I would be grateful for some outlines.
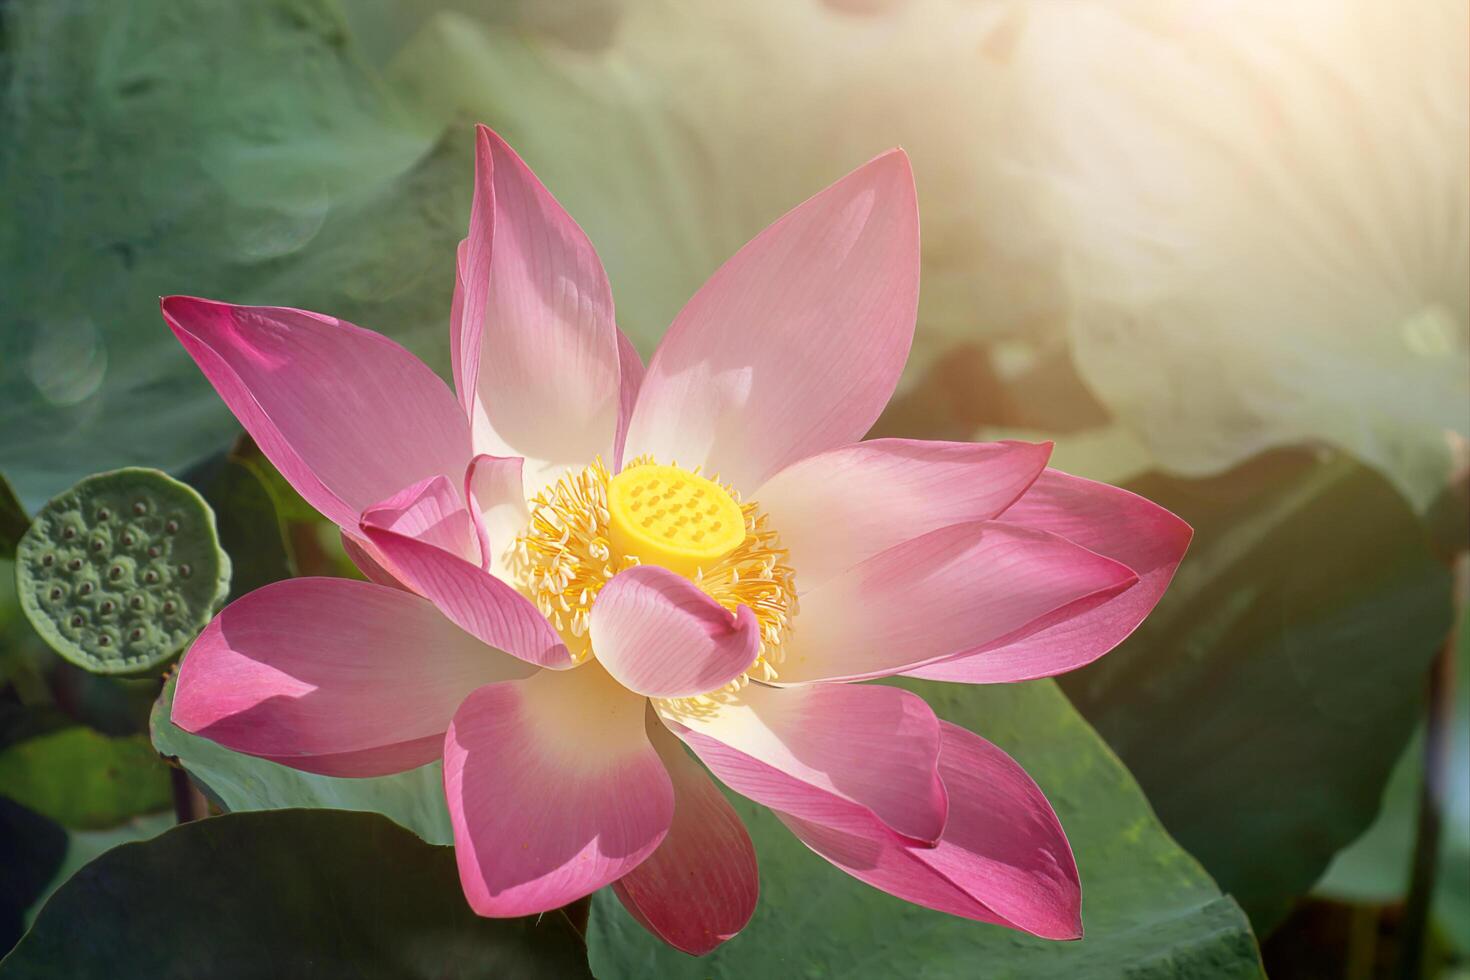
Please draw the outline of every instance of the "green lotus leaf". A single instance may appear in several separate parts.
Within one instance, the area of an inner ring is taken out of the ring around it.
[[[1386,479],[1345,455],[1278,451],[1216,478],[1192,480],[1153,474],[1130,482],[1129,488],[1173,510],[1196,528],[1191,550],[1157,609],[1122,646],[1092,665],[1061,678],[1062,687],[1133,772],[1168,829],[1249,912],[1258,931],[1265,933],[1309,890],[1337,851],[1358,836],[1372,820],[1384,785],[1418,718],[1426,669],[1447,634],[1451,618],[1449,573],[1434,557],[1414,512]]]

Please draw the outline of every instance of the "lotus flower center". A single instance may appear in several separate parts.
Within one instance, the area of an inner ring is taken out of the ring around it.
[[[723,487],[708,479],[673,466],[643,465],[625,470],[608,481],[609,540],[615,554],[634,556],[643,564],[658,565],[687,576],[693,576],[700,567],[708,567],[740,547],[746,536],[745,521],[740,507]]]
[[[591,609],[601,588],[621,571],[642,564],[655,564],[684,575],[728,611],[744,605],[754,612],[762,641],[757,659],[734,686],[753,680],[776,680],[785,642],[798,607],[793,571],[778,534],[755,501],[741,501],[735,489],[674,465],[661,465],[646,456],[630,461],[621,473],[612,476],[599,459],[580,471],[569,471],[530,500],[530,521],[504,555],[508,576],[560,633],[577,663],[594,656],[589,631]]]

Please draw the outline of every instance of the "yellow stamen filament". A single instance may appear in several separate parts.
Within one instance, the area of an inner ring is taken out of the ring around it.
[[[729,611],[745,604],[755,615],[762,636],[759,654],[746,672],[729,686],[736,691],[750,679],[774,681],[797,606],[793,573],[778,537],[755,502],[742,503],[733,489],[693,472],[638,458],[613,478],[599,459],[579,472],[567,474],[531,500],[531,523],[517,539],[506,561],[517,585],[559,631],[577,663],[595,655],[588,634],[589,612],[601,587],[617,573],[640,563],[658,564],[683,574]]]

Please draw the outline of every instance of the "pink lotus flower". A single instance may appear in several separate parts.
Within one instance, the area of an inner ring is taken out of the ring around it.
[[[615,325],[610,287],[591,243],[505,142],[481,127],[470,233],[460,248],[450,332],[456,396],[425,366],[386,338],[321,314],[172,297],[162,301],[167,323],[266,454],[308,501],[341,527],[349,551],[374,583],[309,577],[270,585],[230,604],[195,641],[181,668],[172,720],[229,748],[330,776],[377,776],[441,759],[464,894],[482,916],[518,916],[560,907],[610,883],[631,914],[670,945],[705,953],[743,928],[758,896],[755,853],[739,819],[687,748],[730,788],[770,808],[811,848],[850,875],[916,904],[1061,940],[1080,936],[1080,884],[1067,840],[1042,791],[1004,751],[937,717],[919,697],[897,687],[846,682],[898,674],[978,684],[1051,676],[1094,660],[1127,636],[1159,599],[1191,536],[1177,517],[1132,494],[1046,469],[1049,445],[860,441],[891,395],[910,346],[918,294],[919,235],[909,160],[897,149],[870,162],[781,218],[727,262],[678,315],[647,369]]]

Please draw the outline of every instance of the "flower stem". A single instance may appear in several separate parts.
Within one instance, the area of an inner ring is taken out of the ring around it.
[[[173,803],[177,821],[180,825],[209,815],[207,800],[194,786],[183,768],[176,765],[170,768],[170,774]]]

